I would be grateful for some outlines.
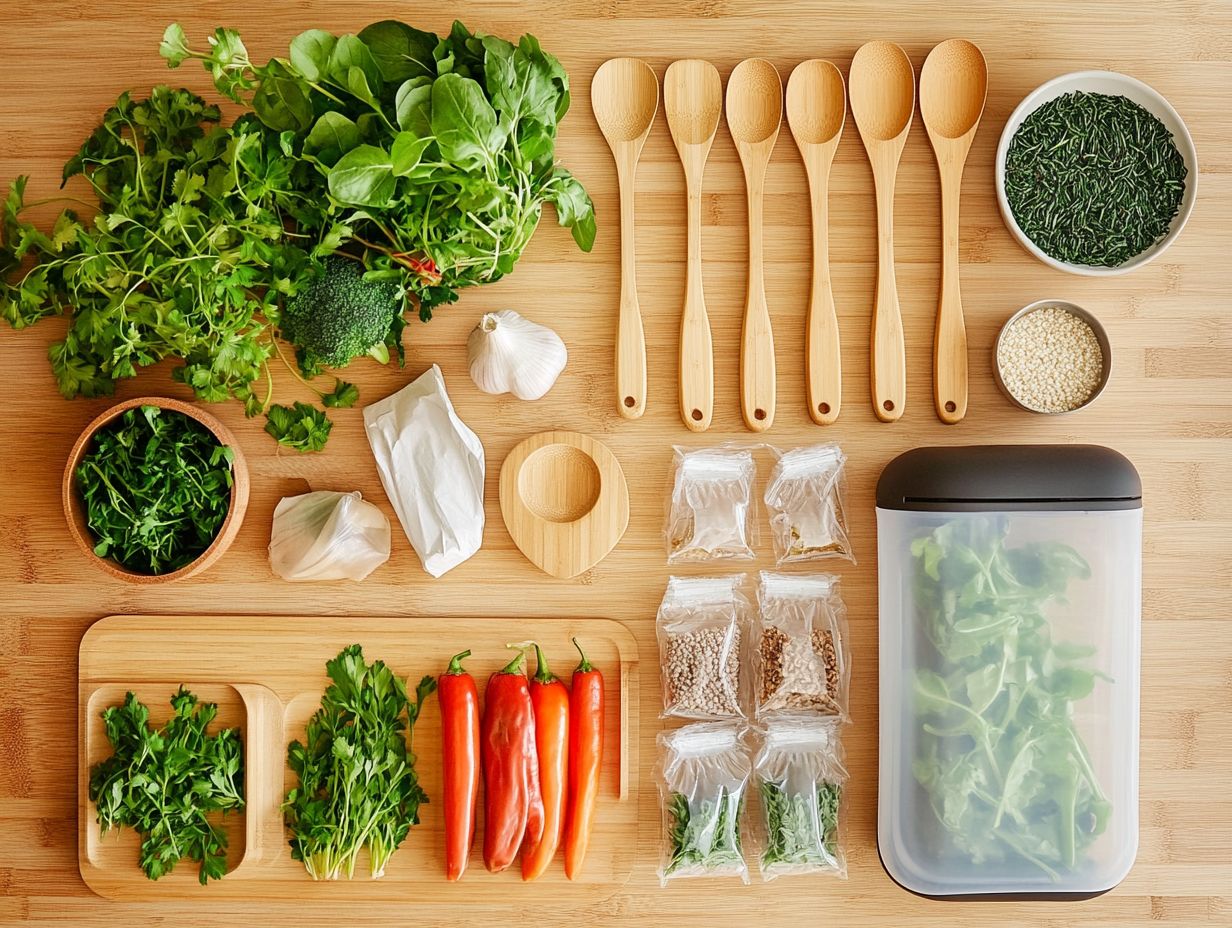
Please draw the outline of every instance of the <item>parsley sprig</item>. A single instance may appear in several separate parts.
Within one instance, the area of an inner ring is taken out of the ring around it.
[[[240,809],[244,806],[242,748],[238,729],[230,728],[211,735],[206,731],[218,712],[215,703],[199,703],[197,697],[181,686],[170,701],[175,713],[162,729],[151,728],[148,708],[130,691],[123,705],[106,708],[101,714],[114,754],[92,767],[88,795],[96,805],[97,818],[103,832],[126,825],[141,833],[140,865],[148,878],[155,880],[172,871],[181,858],[200,862],[199,879],[203,885],[226,874],[227,835],[213,820],[213,813]]]

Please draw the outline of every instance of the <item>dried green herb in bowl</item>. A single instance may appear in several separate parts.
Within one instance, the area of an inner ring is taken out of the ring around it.
[[[1040,250],[1057,261],[1074,265],[1115,269],[1147,251],[1169,232],[1184,200],[1188,167],[1170,131],[1158,117],[1124,95],[1074,91],[1052,98],[1031,112],[1015,130],[1005,155],[1004,198],[1019,230]]]
[[[222,532],[233,503],[235,451],[199,420],[174,408],[150,404],[131,404],[97,427],[89,427],[70,465],[74,499],[95,556],[109,560],[129,574],[156,576],[171,574],[197,562]]]

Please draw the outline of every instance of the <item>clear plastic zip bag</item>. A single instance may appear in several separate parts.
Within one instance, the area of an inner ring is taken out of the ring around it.
[[[379,508],[363,499],[359,492],[315,491],[281,499],[274,512],[269,553],[271,570],[282,579],[294,581],[363,579],[390,558],[391,530],[389,520]]]
[[[735,558],[754,559],[755,523],[752,517],[752,486],[757,472],[752,450],[719,448],[690,451],[675,447],[675,474],[665,533],[669,563]]]
[[[832,715],[847,721],[850,668],[844,644],[846,632],[845,607],[839,592],[839,577],[825,574],[795,575],[761,572],[758,590],[758,618],[755,629],[754,676],[754,701],[758,717],[773,715]]]
[[[656,631],[659,645],[664,709],[662,715],[701,720],[717,720],[743,717],[741,678],[743,632],[749,605],[740,590],[746,575],[739,574],[720,577],[670,577],[656,620]]]
[[[766,882],[783,875],[824,873],[846,879],[846,863],[841,834],[842,803],[847,774],[843,766],[838,721],[783,719],[769,722],[761,732],[760,745],[754,761],[754,777],[761,809],[759,869]]]
[[[749,868],[743,852],[741,829],[751,765],[749,755],[736,723],[698,723],[657,735],[660,750],[659,783],[663,822],[663,842],[659,872],[661,886],[676,878],[728,875],[749,883]]]
[[[845,483],[845,456],[837,444],[821,444],[793,449],[781,455],[772,472],[763,498],[769,511],[772,538],[778,564],[841,556],[855,564],[848,535],[844,511]]]

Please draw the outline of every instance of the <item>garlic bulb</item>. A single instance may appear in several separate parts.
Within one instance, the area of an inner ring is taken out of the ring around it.
[[[507,309],[485,314],[468,338],[469,373],[480,390],[492,394],[512,393],[520,399],[537,400],[548,392],[566,365],[568,351],[559,336],[549,328],[527,320],[515,311]]]

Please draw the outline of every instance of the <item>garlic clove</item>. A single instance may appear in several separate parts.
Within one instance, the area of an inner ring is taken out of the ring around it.
[[[558,335],[551,329],[526,319],[513,310],[507,309],[485,314],[467,339],[470,376],[479,389],[490,394],[510,393],[523,400],[538,400],[550,390],[567,363],[567,349]]]

